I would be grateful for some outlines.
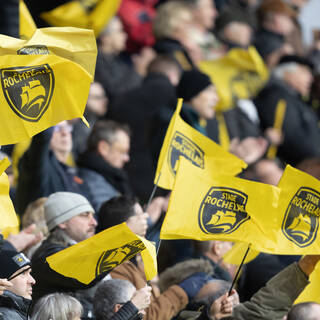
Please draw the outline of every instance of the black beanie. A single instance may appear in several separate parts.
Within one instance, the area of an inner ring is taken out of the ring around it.
[[[0,278],[4,278],[8,279],[13,274],[20,269],[27,265],[31,264],[29,259],[22,253],[19,253],[15,251],[3,250],[1,250],[0,255]]]
[[[266,30],[262,29],[256,33],[254,44],[254,45],[259,53],[262,57],[264,59],[270,54],[284,46],[285,40],[283,36],[279,34]]]
[[[191,69],[193,70],[183,72],[181,79],[177,88],[177,94],[179,98],[183,98],[185,101],[189,101],[198,94],[209,86],[213,84],[209,76],[195,69]]]

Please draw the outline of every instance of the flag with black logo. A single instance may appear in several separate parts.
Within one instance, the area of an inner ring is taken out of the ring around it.
[[[212,240],[216,239],[234,241],[240,241],[250,244],[254,250],[274,254],[288,254],[293,255],[316,254],[320,252],[319,220],[320,212],[320,181],[313,177],[288,165],[277,187],[234,177],[211,174],[197,168],[181,157],[173,190],[170,198],[168,211],[163,224],[160,237],[164,239],[177,239],[190,238],[200,240]]]
[[[182,99],[178,99],[177,108],[171,119],[162,147],[158,161],[154,182],[160,187],[166,189],[172,189],[176,173],[179,157],[183,157],[195,166],[204,170],[208,170],[211,172],[224,173],[228,175],[236,175],[248,166],[243,160],[228,152],[210,139],[202,134],[182,120],[180,116],[180,112],[182,105]]]
[[[17,233],[19,229],[19,223],[13,205],[12,201],[9,195],[9,187],[10,189],[8,177],[4,171],[9,167],[10,163],[8,158],[4,158],[4,159],[0,161],[0,228],[1,234],[3,234],[5,238],[11,233]]]
[[[0,64],[0,101],[1,105],[0,118],[1,124],[0,145],[12,144],[31,137],[41,131],[62,121],[83,116],[92,77],[86,70],[79,65],[69,60],[53,55],[6,55],[1,57]]]
[[[36,29],[33,33],[31,38],[23,40],[3,35],[0,35],[0,56],[9,55],[49,55],[53,54],[72,61],[78,64],[86,70],[93,78],[95,70],[97,51],[96,40],[93,31],[91,30],[70,27],[58,28],[51,27],[53,28],[46,28]]]
[[[224,175],[216,175],[200,169],[181,157],[167,212],[162,226],[160,239],[184,239],[241,241],[251,245],[259,244],[265,247],[270,242],[274,243],[276,239],[276,233],[271,227],[275,224],[274,220],[269,218],[271,212],[276,210],[281,189],[273,186]]]
[[[224,111],[236,106],[236,102],[240,99],[249,99],[255,96],[263,87],[269,79],[269,72],[263,60],[254,47],[249,47],[248,49],[236,48],[229,51],[224,57],[210,61],[202,61],[200,64],[201,71],[209,75],[212,81],[216,86],[219,97],[219,101],[215,108],[218,111]]]
[[[281,190],[281,195],[278,210],[281,214],[281,227],[279,227],[277,252],[281,254],[286,254],[289,250],[291,254],[319,254],[320,250],[319,220],[320,214],[320,181],[306,173],[287,165],[278,185]]]
[[[112,227],[101,232],[88,239],[87,239],[50,256],[46,259],[52,269],[61,274],[67,277],[74,278],[83,283],[88,284],[101,274],[112,270],[125,261],[131,259],[136,255],[140,253],[143,259],[145,272],[147,281],[153,279],[157,274],[157,264],[155,246],[146,239],[135,234],[129,229],[125,223]]]
[[[51,26],[63,27],[70,26],[89,29],[93,29],[96,36],[98,36],[102,30],[108,23],[111,18],[116,14],[121,3],[121,0],[53,0],[49,1],[35,0],[25,0],[38,26],[44,26],[44,22]]]

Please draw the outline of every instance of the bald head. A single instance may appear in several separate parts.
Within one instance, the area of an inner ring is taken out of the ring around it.
[[[320,304],[319,304],[312,302],[303,302],[305,303],[300,303],[293,306],[287,317],[287,320],[320,320]]]

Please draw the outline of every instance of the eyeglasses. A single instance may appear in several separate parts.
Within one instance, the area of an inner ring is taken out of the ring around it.
[[[54,126],[54,132],[58,132],[65,131],[69,133],[71,133],[73,129],[72,125],[68,124],[58,124]]]

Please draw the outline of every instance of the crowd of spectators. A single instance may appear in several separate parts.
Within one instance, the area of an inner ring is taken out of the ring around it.
[[[308,0],[122,0],[120,7],[97,38],[98,51],[94,81],[91,86],[84,115],[90,124],[89,128],[79,119],[64,121],[34,136],[26,149],[17,156],[19,145],[2,146],[2,155],[14,159],[12,168],[7,169],[10,180],[10,194],[21,223],[21,231],[2,240],[0,255],[0,319],[67,320],[91,319],[106,320],[232,319],[319,320],[320,305],[312,301],[292,306],[307,284],[320,256],[281,256],[262,253],[244,267],[235,288],[230,290],[237,267],[223,262],[223,255],[232,248],[232,242],[175,240],[159,242],[160,229],[168,206],[169,192],[158,187],[150,202],[157,161],[165,134],[179,98],[184,98],[181,118],[195,129],[225,147],[226,137],[228,150],[247,162],[248,168],[241,173],[242,178],[277,185],[285,166],[290,164],[320,179],[320,40],[316,35],[312,46],[305,46],[298,17]],[[139,254],[107,273],[103,273],[88,284],[64,276],[51,269],[46,261],[47,257],[123,222],[136,234],[155,242],[159,246],[158,259],[159,276],[151,281],[146,281],[143,262]],[[257,50],[259,58],[268,70],[269,76],[262,88],[244,98],[233,97],[232,106],[225,110],[217,107],[220,100],[217,84],[200,66],[202,61],[219,61],[238,48],[245,51],[252,47]],[[11,0],[3,8],[0,31],[15,37],[14,6],[18,1]],[[279,121],[280,107],[284,117]]]

